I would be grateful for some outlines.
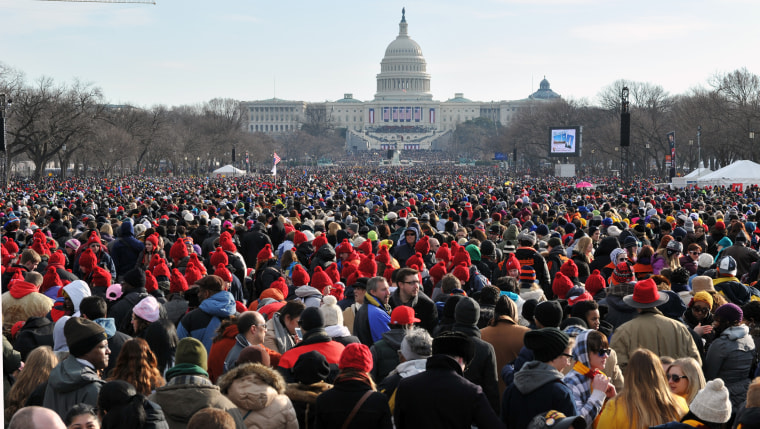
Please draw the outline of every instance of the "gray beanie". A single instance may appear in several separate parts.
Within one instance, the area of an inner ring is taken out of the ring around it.
[[[466,326],[476,326],[480,317],[480,307],[476,300],[469,297],[465,297],[456,304],[455,311],[455,323]]]

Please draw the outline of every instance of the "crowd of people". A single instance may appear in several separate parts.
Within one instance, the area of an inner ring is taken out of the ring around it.
[[[357,166],[338,170],[322,169],[235,178],[78,178],[12,182],[0,198],[5,423],[12,428],[511,428],[759,428],[760,420],[760,355],[755,345],[760,336],[760,214],[760,187],[663,190],[649,181],[624,182],[617,178],[585,178],[597,187],[577,189],[568,179],[507,177],[505,172],[491,167],[427,167],[410,168]]]

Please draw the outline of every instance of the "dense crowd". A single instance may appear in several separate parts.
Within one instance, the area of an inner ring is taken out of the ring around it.
[[[13,428],[472,428],[760,428],[760,357],[754,343],[760,338],[760,227],[760,188],[753,186],[738,192],[722,188],[667,190],[645,180],[586,177],[596,187],[577,189],[573,179],[515,178],[494,167],[436,167],[431,165],[416,168],[359,166],[336,169],[309,169],[233,178],[78,178],[12,182],[0,198],[5,423]]]

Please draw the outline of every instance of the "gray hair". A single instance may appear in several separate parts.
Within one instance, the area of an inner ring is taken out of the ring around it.
[[[371,292],[370,293],[375,291],[380,287],[382,282],[386,283],[387,284],[388,283],[386,279],[384,277],[380,276],[376,276],[369,279],[367,283],[367,292]]]
[[[424,359],[432,355],[432,344],[433,340],[430,334],[425,329],[414,327],[408,331],[401,342],[400,351],[406,360]]]

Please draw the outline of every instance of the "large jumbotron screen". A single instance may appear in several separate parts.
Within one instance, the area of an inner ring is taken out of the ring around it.
[[[551,136],[549,152],[549,156],[560,157],[575,157],[580,156],[581,134],[581,127],[576,126],[574,127],[555,127],[551,128]]]

